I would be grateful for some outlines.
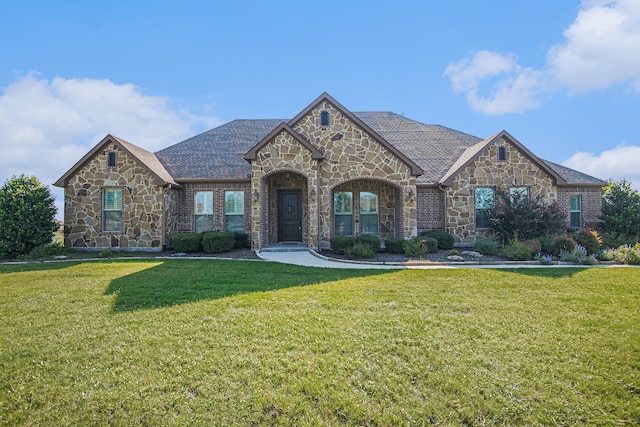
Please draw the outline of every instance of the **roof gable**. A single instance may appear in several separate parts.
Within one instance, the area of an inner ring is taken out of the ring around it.
[[[460,172],[478,158],[481,153],[503,137],[508,142],[519,150],[531,161],[551,176],[558,185],[563,185],[567,181],[546,163],[536,156],[506,131],[502,130],[496,134],[473,145],[466,149],[451,167],[444,176],[440,179],[439,184],[449,186],[455,177]]]
[[[412,175],[417,176],[422,175],[423,171],[415,162],[389,142],[362,120],[346,108],[326,92],[323,93],[287,123],[292,128],[303,118],[318,106],[325,101],[333,105],[341,113],[363,130],[377,142],[390,151],[397,157],[410,167]]]
[[[299,134],[292,129],[287,123],[283,122],[272,131],[247,152],[244,157],[247,161],[255,160],[259,151],[281,132],[285,132],[292,136],[299,143],[310,151],[313,159],[324,159],[324,154],[317,149]]]
[[[64,174],[61,178],[56,181],[54,185],[60,187],[65,187],[68,179],[73,175],[109,143],[113,144],[130,156],[153,176],[158,185],[178,185],[160,162],[156,155],[115,136],[108,134],[81,159]]]

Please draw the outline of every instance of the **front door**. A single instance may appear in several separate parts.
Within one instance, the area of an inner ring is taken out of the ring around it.
[[[302,242],[302,190],[278,190],[278,241],[289,241]]]

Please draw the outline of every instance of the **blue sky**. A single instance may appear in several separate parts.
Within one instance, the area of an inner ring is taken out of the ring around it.
[[[539,156],[605,179],[626,177],[638,189],[640,179],[640,0],[551,0],[351,1],[157,1],[65,2],[0,0],[0,135],[0,181],[21,173],[34,174],[49,186],[109,132],[153,152],[235,118],[291,118],[325,90],[352,111],[393,111],[425,123],[443,125],[484,138],[505,129]],[[53,189],[60,203],[63,193]]]

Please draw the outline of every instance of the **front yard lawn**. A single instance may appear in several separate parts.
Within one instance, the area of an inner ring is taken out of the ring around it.
[[[308,268],[264,262],[170,259],[78,262],[0,266],[0,425],[581,425],[640,425],[640,269],[626,268],[488,270],[484,269],[375,271]]]

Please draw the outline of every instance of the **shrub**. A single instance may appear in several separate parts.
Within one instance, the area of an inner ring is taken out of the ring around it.
[[[54,202],[54,197],[50,192],[49,188],[41,184],[36,177],[22,175],[18,177],[14,176],[0,188],[0,259],[11,258],[30,253],[34,248],[51,242],[55,232],[59,229],[59,223],[55,220],[56,208]]]
[[[562,251],[560,255],[560,260],[566,262],[581,264],[592,265],[596,262],[595,255],[588,255],[587,250],[584,246],[577,244],[572,251]]]
[[[187,232],[176,234],[173,238],[173,247],[176,252],[193,253],[202,251],[202,234],[199,233]]]
[[[454,237],[450,234],[443,230],[429,230],[420,234],[420,236],[433,238],[437,240],[439,249],[453,249],[454,245]]]
[[[346,255],[355,258],[372,258],[375,256],[375,252],[370,244],[365,243],[361,242],[357,242],[352,246],[346,249]]]
[[[640,226],[640,193],[632,188],[630,183],[624,179],[620,181],[610,182],[603,192],[601,212],[599,216],[600,222],[598,226],[599,230],[606,233],[613,233],[621,235],[625,238],[633,237],[637,237]]]
[[[539,196],[531,197],[526,193],[502,191],[496,191],[496,203],[494,208],[487,211],[491,229],[502,236],[503,241],[522,239],[533,239],[548,234],[556,235],[565,231],[567,215],[555,201],[549,205],[545,205],[545,201]]]
[[[433,253],[438,251],[438,241],[434,238],[430,237],[416,236],[405,242],[405,253],[407,257],[414,258],[421,258],[425,253],[429,252]]]
[[[576,243],[580,245],[586,249],[588,255],[599,253],[598,252],[600,245],[597,236],[588,230],[582,230],[576,231],[575,235],[575,239]]]
[[[625,264],[640,264],[640,243],[636,243],[635,245],[623,245],[615,249],[608,249],[602,253],[602,259],[607,260],[613,261]]]
[[[29,259],[27,260],[43,259],[61,255],[65,255],[70,251],[65,246],[60,243],[48,243],[50,244],[41,245],[33,249],[29,254],[20,256],[19,259]]]
[[[555,250],[554,243],[554,237],[550,235],[546,235],[542,236],[537,239],[540,244],[540,250],[541,254],[549,255],[553,254]]]
[[[209,231],[202,234],[202,247],[205,253],[218,253],[231,251],[234,247],[235,239],[234,233],[217,231]]]
[[[386,251],[390,254],[400,254],[404,253],[404,249],[405,239],[401,238],[387,238],[385,241]]]
[[[483,255],[492,255],[498,252],[498,244],[495,240],[488,238],[483,238],[481,237],[476,239],[474,245],[473,250]]]
[[[378,236],[372,235],[362,235],[356,238],[356,244],[364,244],[370,246],[374,253],[380,251],[381,243],[380,239]]]
[[[335,236],[330,239],[331,250],[338,255],[344,255],[350,247],[354,246],[356,242],[356,238],[351,236]]]
[[[569,236],[559,236],[554,238],[553,249],[551,254],[557,257],[563,252],[570,252],[575,249],[576,243],[574,239]]]
[[[531,247],[523,242],[516,240],[511,240],[508,244],[503,247],[502,252],[508,259],[513,260],[519,261],[530,260],[532,257],[533,251],[532,253]]]
[[[245,233],[234,232],[234,248],[239,249],[248,247],[248,235]]]
[[[535,254],[540,253],[541,249],[541,244],[538,240],[534,239],[528,239],[530,240],[526,240],[522,243],[530,247],[532,255],[533,254]]]

